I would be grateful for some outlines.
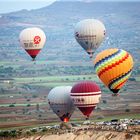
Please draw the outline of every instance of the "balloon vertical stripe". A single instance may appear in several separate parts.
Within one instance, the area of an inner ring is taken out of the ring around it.
[[[97,62],[96,63],[94,66],[95,70],[98,71],[100,71],[98,69],[102,66],[104,66],[104,62],[105,64],[108,60],[108,63],[112,61],[112,58],[116,58],[114,57],[117,56],[119,53],[120,55],[121,50],[120,50],[116,51],[116,52],[105,57]]]
[[[120,77],[115,79],[115,80],[112,81],[109,85],[109,89],[116,89],[120,87],[118,86],[121,86],[127,81],[131,74],[131,70],[132,71],[131,69],[128,73],[126,73]]]
[[[112,61],[112,64],[110,64],[104,67],[105,68],[101,70],[98,75],[99,75],[99,77],[104,73],[107,71],[112,69],[113,68],[117,66],[124,61],[129,57],[129,54],[126,54],[125,56],[120,59],[118,57],[118,61],[117,61],[113,63]]]

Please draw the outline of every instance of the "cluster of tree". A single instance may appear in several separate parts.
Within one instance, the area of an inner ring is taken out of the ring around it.
[[[12,76],[14,72],[15,73],[16,72],[14,68],[10,66],[8,67],[0,66],[0,74],[3,75],[8,76]]]
[[[3,137],[15,137],[20,136],[21,132],[22,131],[16,130],[6,130],[4,131],[0,131],[0,139]]]
[[[93,74],[94,71],[93,66],[60,66],[50,65],[41,69],[26,69],[25,67],[21,69],[17,69],[10,66],[8,67],[0,66],[0,71],[1,75],[8,76],[16,77],[21,76],[19,77],[30,76],[28,75],[32,76],[41,75],[39,76],[47,75],[51,76],[52,75],[76,75]]]
[[[47,75],[51,76],[52,75],[75,75],[94,74],[94,71],[93,66],[66,66],[50,65],[44,66],[43,68],[39,69],[29,69],[25,67],[23,67],[23,66],[18,69],[15,68],[10,66],[6,67],[2,65],[0,67],[0,74],[2,78],[4,74],[4,77],[13,76],[11,77],[21,76],[19,77],[26,76],[34,76],[38,75],[40,76]],[[129,80],[132,81],[136,81],[136,78],[133,78],[137,75],[140,74],[140,70],[138,69],[136,70],[132,73],[132,76],[134,77],[130,77]]]

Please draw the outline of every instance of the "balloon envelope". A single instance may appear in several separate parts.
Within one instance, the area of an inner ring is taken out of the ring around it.
[[[20,45],[25,49],[25,50],[33,59],[34,60],[35,58],[43,47],[44,47],[46,41],[46,37],[44,31],[39,28],[33,27],[31,28],[27,28],[21,31],[20,35],[19,36]]]
[[[94,67],[96,72],[98,76],[105,85],[116,95],[126,82],[128,79],[130,77],[133,66],[133,59],[131,55],[127,52],[126,51],[121,49],[114,48],[112,49],[108,49],[101,52],[97,55],[94,61]]]
[[[68,122],[71,116],[74,111],[75,108],[73,103],[70,97],[70,92],[72,87],[70,86],[59,86],[54,88],[49,92],[48,96],[48,100],[49,104],[53,111],[62,121],[67,122]]]
[[[75,38],[77,41],[81,46],[90,56],[92,59],[92,56],[95,51],[100,45],[105,37],[106,30],[104,25],[101,21],[94,19],[86,19],[84,20],[83,20],[77,23],[75,29]]]
[[[85,116],[89,117],[91,113],[99,102],[99,100],[101,96],[101,91],[99,86],[95,83],[91,81],[83,81],[85,82],[80,82],[76,84],[72,87],[71,93],[71,97],[75,106],[79,108],[79,109]]]

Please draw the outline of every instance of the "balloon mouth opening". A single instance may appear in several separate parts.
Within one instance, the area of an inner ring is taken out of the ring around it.
[[[118,93],[120,89],[110,89],[114,94],[118,94]]]
[[[36,61],[35,58],[36,57],[32,58],[32,61]]]
[[[86,120],[89,120],[89,115],[86,115]]]
[[[93,52],[89,51],[86,52],[89,54],[90,58],[93,58]]]
[[[91,56],[90,54],[90,58],[93,58],[92,54]]]
[[[67,117],[63,119],[63,122],[67,123],[69,121],[69,117],[68,119]]]
[[[120,94],[118,93],[113,93],[112,96],[115,97],[120,96]]]

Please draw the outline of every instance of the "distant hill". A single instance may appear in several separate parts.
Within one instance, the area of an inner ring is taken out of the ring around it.
[[[52,5],[38,9],[34,10],[23,10],[11,13],[1,15],[0,20],[0,45],[2,49],[0,52],[0,59],[5,60],[13,58],[15,54],[18,59],[28,58],[25,53],[19,45],[18,40],[18,36],[21,30],[24,28],[32,26],[38,26],[42,28],[45,32],[47,36],[47,43],[44,49],[39,56],[38,59],[57,60],[78,61],[82,58],[85,61],[89,61],[88,55],[84,51],[75,40],[73,35],[74,29],[75,24],[79,21],[86,18],[96,18],[102,21],[105,25],[107,30],[107,34],[106,39],[97,52],[101,51],[101,49],[116,47],[122,48],[130,52],[134,55],[135,59],[140,59],[139,51],[140,45],[139,47],[140,41],[139,37],[140,35],[140,3],[138,2],[125,3],[121,2],[94,2],[86,3],[81,1],[71,2],[60,1],[52,4]]]

